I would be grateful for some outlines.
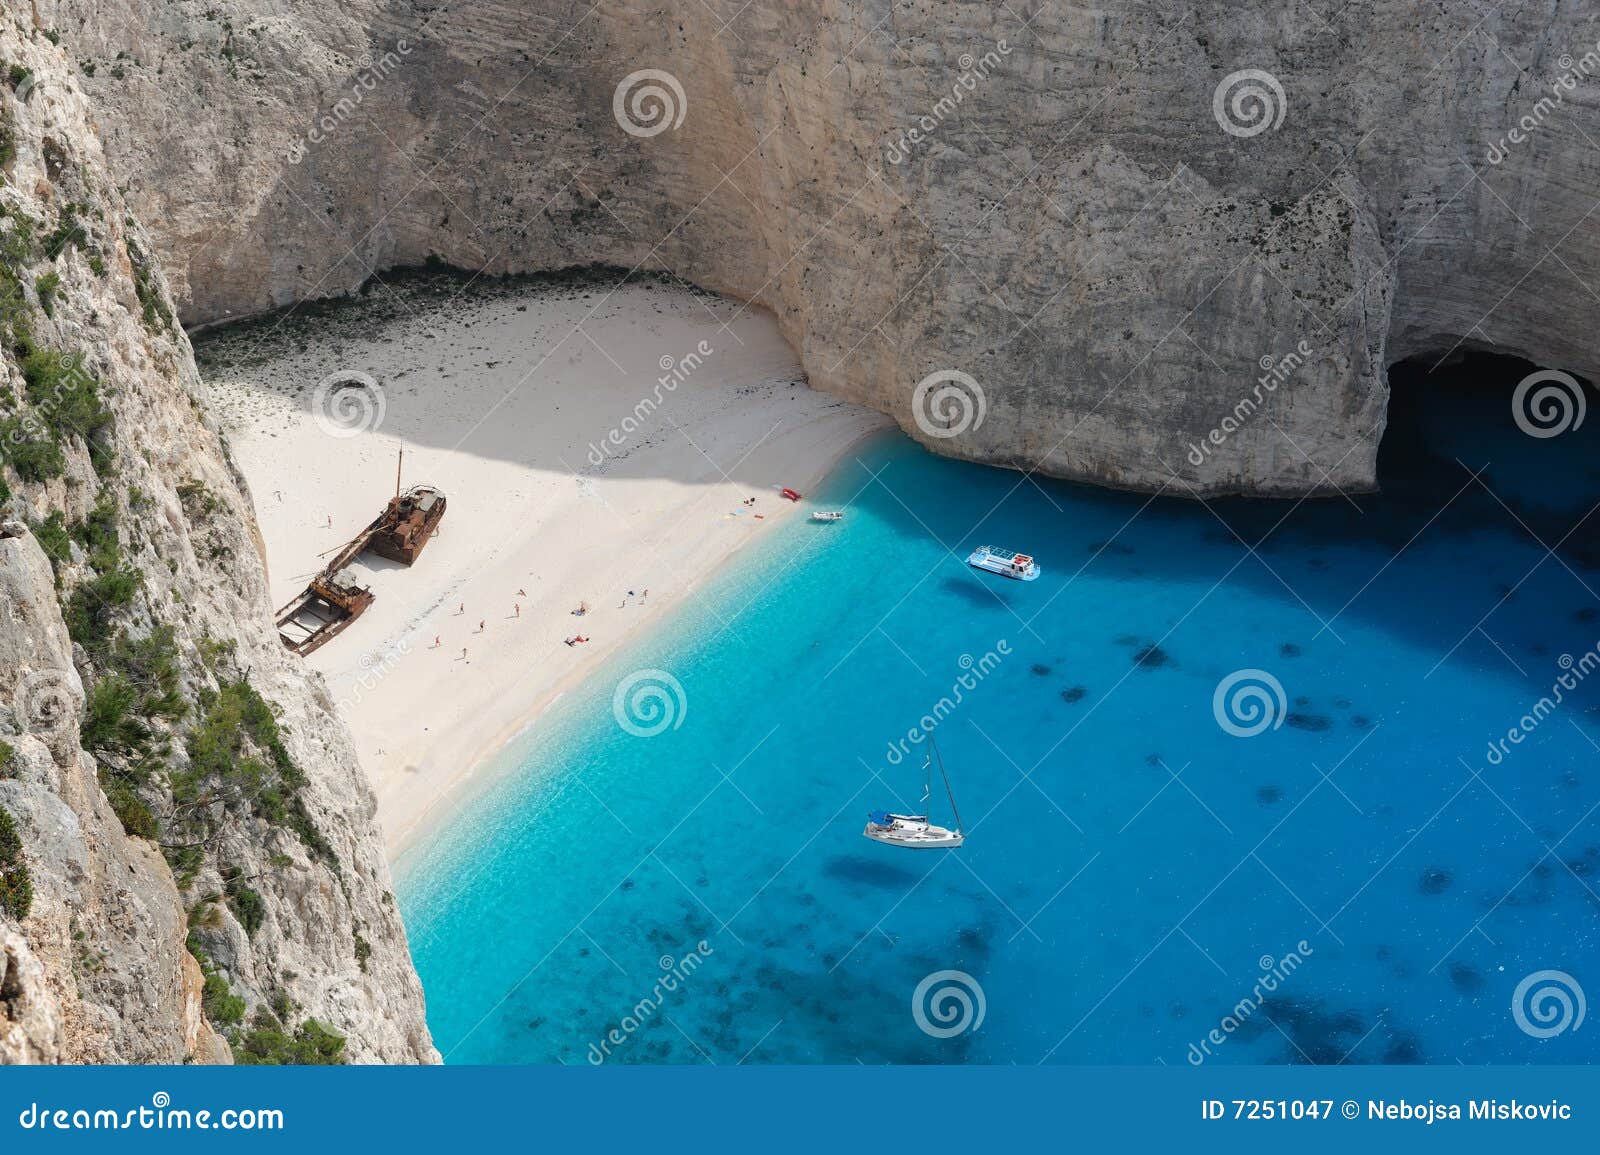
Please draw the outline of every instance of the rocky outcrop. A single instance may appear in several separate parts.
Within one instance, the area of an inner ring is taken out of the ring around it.
[[[167,1062],[276,1058],[403,1062],[436,1060],[373,816],[375,802],[324,687],[277,644],[249,499],[205,410],[204,389],[147,237],[114,186],[67,52],[9,8],[0,22],[0,672],[0,816],[1,830],[0,891],[0,1061]]]
[[[816,386],[880,408],[939,451],[1123,487],[1282,493],[1371,486],[1386,407],[1386,363],[1488,346],[1600,379],[1600,357],[1583,337],[1600,281],[1600,232],[1589,218],[1600,161],[1600,19],[1583,5],[1478,3],[1255,6],[1212,0],[1183,8],[942,0],[790,4],[355,0],[332,7],[309,0],[32,0],[39,26],[57,29],[82,65],[115,168],[152,232],[187,319],[206,322],[348,290],[382,268],[430,258],[500,273],[598,261],[665,270],[772,308]],[[613,114],[619,84],[648,68],[672,109],[635,136]],[[983,389],[983,418],[959,434],[958,386],[929,417],[916,385],[935,370],[962,370]]]

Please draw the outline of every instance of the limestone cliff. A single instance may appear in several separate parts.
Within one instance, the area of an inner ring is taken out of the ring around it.
[[[187,320],[208,321],[347,290],[379,269],[432,257],[496,273],[598,261],[663,269],[772,308],[817,387],[874,405],[941,452],[1122,486],[1280,493],[1372,485],[1387,396],[1385,365],[1403,357],[1487,346],[1600,379],[1600,357],[1583,337],[1600,285],[1600,230],[1589,220],[1600,162],[1600,18],[1583,4],[1482,2],[1252,5],[1210,0],[1187,6],[867,0],[790,3],[508,0],[31,0],[40,26],[57,29],[79,62],[118,176],[151,231]],[[916,384],[935,370],[962,370],[983,389],[984,419],[955,437],[956,409],[916,421]],[[665,94],[665,121],[624,99],[651,135],[624,132],[614,104],[626,77],[653,68],[631,91]]]
[[[324,688],[276,643],[250,503],[205,408],[204,391],[149,240],[113,183],[69,54],[22,10],[0,12],[0,670],[0,1061],[427,1061],[435,1058],[376,828],[372,796]]]

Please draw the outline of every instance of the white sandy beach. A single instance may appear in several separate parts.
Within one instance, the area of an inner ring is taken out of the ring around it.
[[[449,499],[441,531],[410,570],[369,556],[362,565],[377,601],[353,625],[306,660],[326,675],[373,783],[391,857],[427,824],[445,817],[475,768],[614,649],[667,616],[739,547],[815,505],[782,500],[780,486],[806,491],[862,437],[888,424],[881,416],[810,390],[770,315],[710,296],[658,285],[474,287],[454,298],[436,285],[425,292],[405,285],[311,322],[297,317],[202,341],[202,362],[238,464],[250,482],[266,547],[275,605],[290,601],[333,550],[378,514],[394,491],[397,450],[405,449],[404,483],[437,485]],[[355,435],[338,436],[314,409],[314,386],[337,369],[368,373],[381,388],[381,422],[357,413]],[[563,640],[577,633],[593,640],[570,648]]]

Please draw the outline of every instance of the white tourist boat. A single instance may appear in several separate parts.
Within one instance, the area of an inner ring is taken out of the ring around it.
[[[823,522],[828,523],[841,521],[845,514],[841,511],[820,511],[814,511],[811,515],[811,520],[818,522]]]
[[[1031,556],[988,546],[980,546],[969,555],[968,564],[973,567],[1021,581],[1034,581],[1040,576],[1041,569]]]
[[[938,764],[956,822],[954,830],[930,823],[928,814],[906,815],[883,811],[870,812],[864,832],[865,837],[884,844],[912,849],[954,849],[964,844],[964,835],[941,757]],[[921,801],[925,809],[931,793],[931,766],[937,752],[930,737],[929,752],[925,759],[925,786]]]

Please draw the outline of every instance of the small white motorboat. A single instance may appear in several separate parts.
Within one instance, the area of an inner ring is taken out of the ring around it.
[[[814,511],[811,515],[811,520],[818,522],[829,523],[841,521],[845,514],[841,511]]]
[[[964,843],[964,835],[960,828],[960,820],[941,758],[940,770],[957,824],[954,830],[931,823],[927,814],[905,815],[879,810],[870,813],[863,834],[869,839],[888,845],[912,849],[951,849],[959,847]],[[929,743],[930,752],[925,760],[925,789],[921,800],[925,805],[930,798],[932,761],[937,752],[930,736]]]
[[[1040,576],[1041,570],[1032,556],[987,546],[980,546],[969,555],[968,564],[974,568],[980,569],[1016,580],[1033,581]]]

